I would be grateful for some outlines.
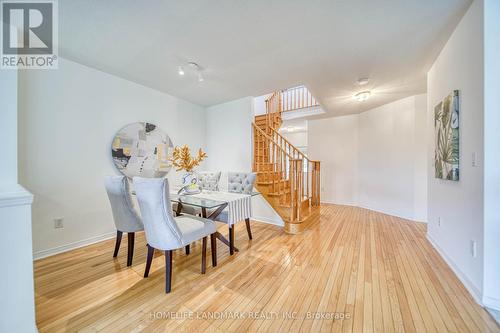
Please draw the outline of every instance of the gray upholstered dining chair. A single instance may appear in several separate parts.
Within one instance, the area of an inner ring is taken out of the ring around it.
[[[232,172],[228,172],[228,192],[247,194],[251,194],[254,188],[256,177],[256,173]],[[229,232],[230,252],[231,256],[234,252],[234,226],[229,224]],[[217,221],[228,223],[228,210],[223,210],[217,218]],[[250,240],[252,240],[252,236],[250,223],[250,219],[246,217],[245,222],[248,236]]]
[[[134,207],[129,189],[129,183],[127,177],[120,175],[121,176],[114,175],[116,176],[107,176],[105,179],[105,185],[111,206],[114,221],[117,231],[115,246],[113,257],[117,257],[119,250],[123,232],[126,232],[128,236],[128,243],[127,266],[131,266],[133,257],[135,237],[135,232],[144,230],[143,224],[140,216],[138,212]]]
[[[200,172],[197,172],[198,180],[198,185],[204,190],[215,191],[219,191],[219,183],[221,175],[220,171],[216,172],[208,171],[204,171]],[[192,215],[201,216],[201,209],[197,207],[185,205],[181,208],[183,213]],[[174,202],[172,207],[174,212],[177,212],[178,204]],[[186,247],[186,253],[189,254],[189,247]]]
[[[166,293],[170,293],[171,289],[172,273],[172,256],[173,250],[179,249],[197,240],[202,239],[202,258],[201,273],[204,274],[206,269],[206,248],[207,236],[211,237],[212,263],[213,267],[217,265],[216,256],[216,240],[215,236],[216,228],[214,221],[200,217],[185,215],[174,218],[169,193],[169,187],[168,180],[163,178],[148,178],[134,177],[133,181],[144,224],[148,249],[147,260],[144,277],[148,277],[155,249],[161,250],[165,252],[166,267]]]
[[[201,171],[203,172],[198,172],[198,182],[200,186],[204,189],[212,191],[219,191],[219,182],[221,177],[221,173],[220,171],[216,172],[208,171]]]

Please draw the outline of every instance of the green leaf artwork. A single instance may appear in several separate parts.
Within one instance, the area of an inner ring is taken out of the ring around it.
[[[442,101],[435,106],[434,111],[435,135],[435,178],[457,181],[459,180],[459,91],[455,90]]]

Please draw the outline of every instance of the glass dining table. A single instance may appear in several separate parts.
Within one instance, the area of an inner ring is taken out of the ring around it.
[[[228,207],[229,201],[216,198],[218,193],[223,193],[225,192],[211,191],[204,191],[196,195],[186,194],[180,194],[173,192],[170,193],[170,201],[178,204],[175,212],[177,216],[182,214],[182,210],[183,206],[189,206],[201,209],[201,213],[202,217],[216,221],[218,216],[222,213],[222,211]],[[234,242],[230,242],[227,238],[218,231],[217,230],[216,236],[219,240],[230,248],[231,255],[235,251],[240,251],[234,246]],[[255,191],[247,195],[252,197],[262,194],[259,192],[255,192]],[[215,198],[211,198],[212,195]]]

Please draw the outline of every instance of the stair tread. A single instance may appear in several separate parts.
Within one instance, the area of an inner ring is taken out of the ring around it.
[[[284,164],[279,161],[273,162],[275,153],[270,150],[276,142],[268,137],[277,135],[268,128],[279,129],[283,122],[281,118],[281,113],[277,112],[275,113],[258,115],[254,117],[254,122],[253,141],[254,171],[257,175],[257,179],[256,186],[266,199],[286,223],[297,223],[302,222],[310,216],[310,209],[303,209],[299,222],[296,217],[292,216],[292,209],[291,204],[292,196],[292,192],[290,179],[285,179],[286,174],[284,170],[277,170],[279,166]],[[303,207],[311,207],[311,202],[308,198],[299,200],[299,204]],[[294,222],[289,220],[293,218]]]
[[[290,189],[286,190],[282,191],[284,192],[270,192],[266,195],[270,196],[277,197],[277,196],[288,195],[292,192],[291,191]]]
[[[275,183],[285,183],[290,181],[288,180],[275,180],[277,181],[272,182],[274,181],[258,181],[257,184],[262,185],[267,185]]]

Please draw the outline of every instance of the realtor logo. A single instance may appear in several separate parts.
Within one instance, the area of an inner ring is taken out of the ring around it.
[[[56,0],[33,0],[29,1],[9,0],[3,0],[1,3],[1,16],[2,20],[1,45],[2,49],[1,58],[1,69],[56,69],[58,64],[57,45],[57,4]]]

